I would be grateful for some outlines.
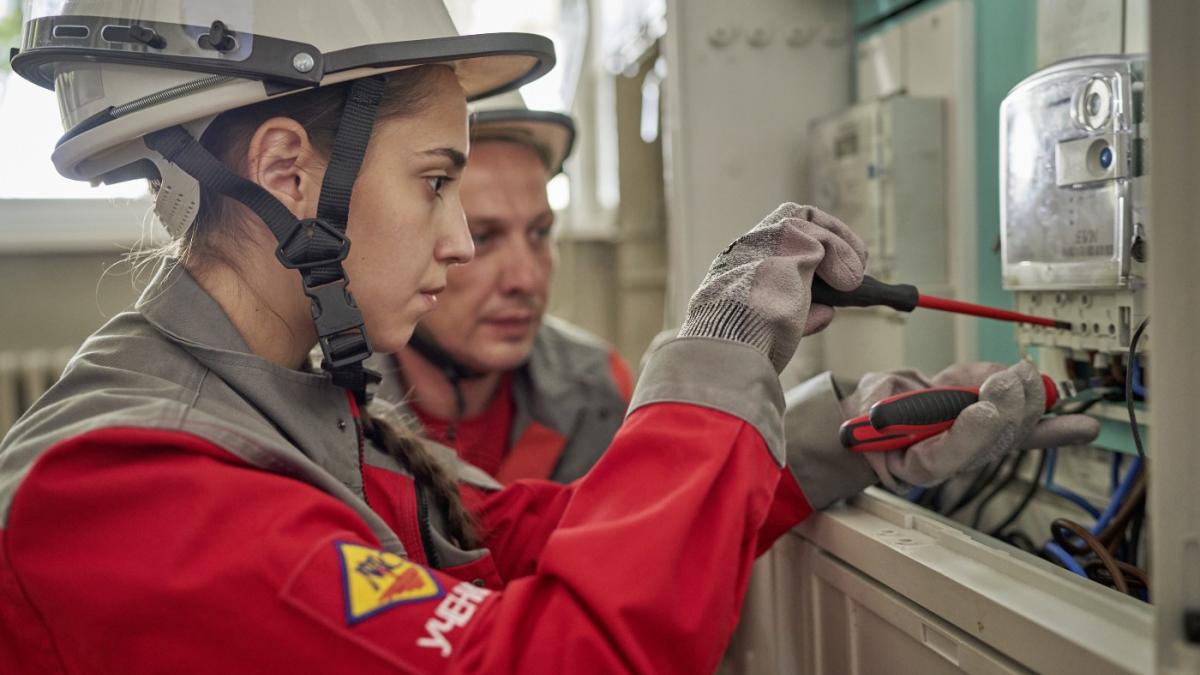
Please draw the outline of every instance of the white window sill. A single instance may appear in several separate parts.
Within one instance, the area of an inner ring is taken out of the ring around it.
[[[126,251],[138,244],[153,245],[165,242],[168,236],[152,214],[150,199],[0,199],[0,254],[111,252]]]

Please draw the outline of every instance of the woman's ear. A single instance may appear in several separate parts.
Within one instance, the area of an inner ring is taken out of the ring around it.
[[[247,150],[248,178],[261,186],[273,195],[299,219],[316,217],[324,166],[315,152],[307,131],[295,120],[285,117],[274,117],[263,122],[254,133]]]

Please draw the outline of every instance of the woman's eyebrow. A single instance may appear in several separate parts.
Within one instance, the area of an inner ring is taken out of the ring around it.
[[[448,147],[442,147],[421,152],[422,155],[443,157],[451,161],[455,169],[461,169],[467,164],[467,156],[462,152],[456,149]]]

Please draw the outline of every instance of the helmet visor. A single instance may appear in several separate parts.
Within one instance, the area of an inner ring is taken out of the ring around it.
[[[470,99],[521,85],[547,72],[554,64],[553,45],[541,36],[511,33],[457,36],[440,2],[434,8],[418,3],[398,5],[381,17],[380,2],[355,0],[307,5],[242,1],[188,0],[146,2],[142,0],[24,0],[24,32],[20,50],[12,59],[13,69],[28,80],[52,90],[57,75],[82,63],[121,63],[264,81],[268,94],[323,84],[332,76],[360,69],[384,69],[439,62],[455,63]],[[311,43],[287,38],[288,27]]]

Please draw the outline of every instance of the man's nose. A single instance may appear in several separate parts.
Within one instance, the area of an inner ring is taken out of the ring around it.
[[[512,242],[505,252],[505,259],[501,278],[502,290],[507,293],[533,293],[538,291],[545,282],[546,273],[537,254],[525,240]]]

